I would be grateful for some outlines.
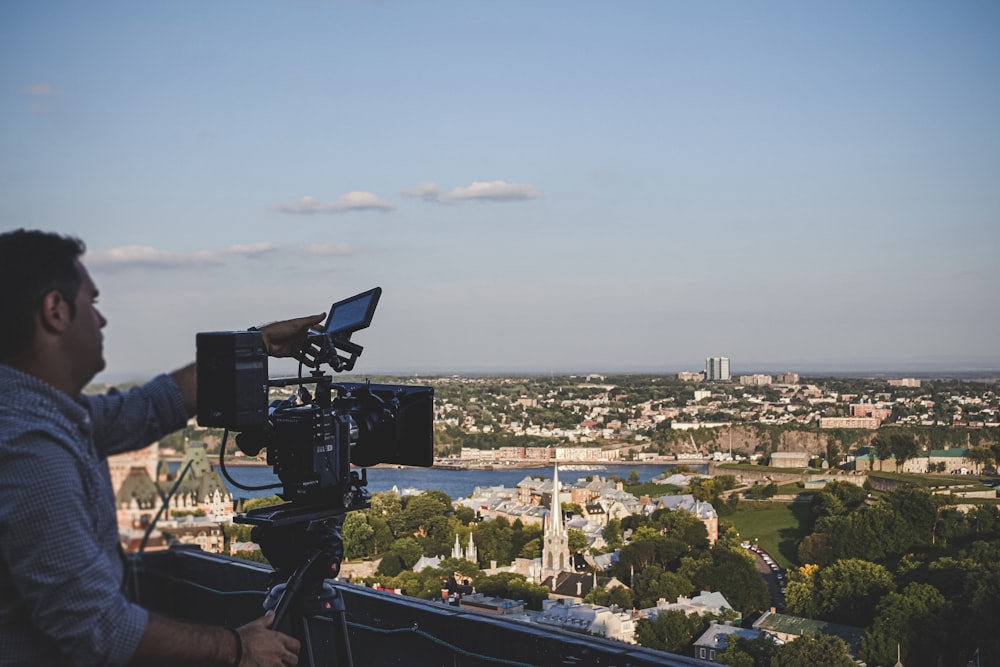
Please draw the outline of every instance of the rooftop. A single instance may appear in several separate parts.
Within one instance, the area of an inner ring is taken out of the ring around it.
[[[354,664],[358,667],[389,665],[475,667],[497,666],[568,665],[651,667],[656,666],[685,667],[711,664],[695,658],[655,651],[630,644],[465,610],[441,603],[426,601],[327,579],[344,602],[347,633]],[[167,551],[145,553],[136,562],[139,601],[148,608],[185,620],[235,627],[258,617],[272,571],[269,566],[204,552],[192,547],[173,547]],[[335,619],[311,617],[307,624],[317,662],[328,662],[345,644]],[[310,664],[304,653],[299,664]]]

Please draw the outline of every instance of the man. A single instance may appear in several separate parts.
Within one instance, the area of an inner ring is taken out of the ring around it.
[[[113,493],[106,461],[107,455],[140,448],[185,425],[196,409],[196,366],[190,365],[124,394],[113,390],[104,396],[83,396],[80,391],[104,368],[102,328],[108,323],[96,307],[98,291],[80,260],[85,248],[80,240],[42,232],[20,230],[0,235],[0,645],[0,665],[110,665],[135,664],[296,665],[300,642],[270,628],[270,614],[235,630],[178,622],[130,603],[123,591],[124,566],[119,543]],[[262,326],[262,336],[270,356],[299,356],[309,327],[322,322],[323,314]]]

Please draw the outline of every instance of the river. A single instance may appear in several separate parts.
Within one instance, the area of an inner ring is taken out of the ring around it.
[[[405,468],[385,467],[367,469],[368,490],[373,493],[395,489],[401,492],[412,490],[441,490],[454,499],[467,498],[477,486],[505,486],[513,489],[526,476],[552,478],[552,466],[536,468],[507,468],[487,470],[479,469]],[[623,464],[601,466],[597,469],[580,470],[560,468],[560,480],[564,483],[575,483],[578,479],[596,475],[606,478],[611,475],[627,479],[631,470],[637,471],[641,482],[647,482],[661,476],[663,472],[672,469],[675,465]],[[227,472],[237,482],[245,486],[259,486],[278,483],[278,479],[270,467],[260,466],[237,465],[227,467]],[[229,481],[224,479],[233,496],[250,498],[274,495],[278,489],[249,491],[236,488]],[[706,465],[687,465],[691,470],[704,474]],[[171,469],[176,469],[177,464],[173,464]]]

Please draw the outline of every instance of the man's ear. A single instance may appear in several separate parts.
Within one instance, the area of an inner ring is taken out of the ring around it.
[[[60,333],[66,329],[71,321],[69,304],[58,290],[52,290],[44,295],[39,313],[39,317],[41,325],[45,331],[52,333]]]

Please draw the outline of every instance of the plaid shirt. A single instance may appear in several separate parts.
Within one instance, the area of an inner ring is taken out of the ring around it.
[[[146,611],[128,601],[123,591],[124,569],[120,551],[113,491],[106,459],[111,454],[140,448],[185,425],[187,416],[179,390],[169,376],[161,376],[142,387],[123,393],[113,390],[104,396],[69,396],[27,374],[0,363],[0,664],[7,665],[117,665],[126,663],[136,649],[148,619]]]

